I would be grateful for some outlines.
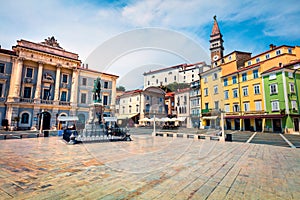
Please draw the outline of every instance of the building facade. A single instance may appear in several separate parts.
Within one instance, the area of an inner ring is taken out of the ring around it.
[[[59,44],[53,36],[40,43],[36,43],[24,40],[17,41],[17,45],[13,47],[13,51],[8,53],[10,57],[10,62],[8,62],[8,57],[0,60],[0,65],[4,66],[5,73],[9,75],[10,79],[1,78],[8,92],[4,94],[5,102],[5,109],[5,117],[2,112],[2,117],[8,120],[9,125],[23,129],[29,129],[33,128],[43,130],[47,130],[56,128],[58,124],[57,117],[63,115],[67,116],[71,115],[73,116],[78,114],[78,109],[81,113],[82,106],[78,105],[79,100],[81,93],[81,89],[80,74],[84,74],[87,69],[82,69],[78,54],[66,51]],[[111,89],[111,96],[115,95],[115,80],[118,76],[110,75],[110,79],[114,84]],[[90,76],[89,79],[92,79],[97,76],[103,76],[100,72],[94,72],[94,76]],[[88,92],[86,98],[90,98]],[[107,79],[104,75],[103,81]],[[87,81],[92,83],[92,80]]]
[[[176,111],[176,117],[182,119],[181,125],[189,128],[191,127],[190,110],[190,88],[186,88],[184,89],[179,89],[175,92],[174,96],[174,100]]]
[[[143,90],[134,90],[125,92],[120,96],[116,97],[116,110],[115,115],[118,119],[119,125],[127,125],[132,126],[139,123],[139,119],[150,118],[154,115],[157,117],[166,117],[166,112],[164,108],[164,102],[165,92],[158,87],[149,87]]]

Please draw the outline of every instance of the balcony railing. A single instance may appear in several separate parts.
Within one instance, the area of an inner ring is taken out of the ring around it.
[[[41,104],[53,104],[53,100],[41,100]]]
[[[34,99],[28,98],[20,98],[20,102],[29,103],[33,103]]]
[[[61,102],[60,100],[59,105],[67,106],[70,106],[70,102],[62,101]]]

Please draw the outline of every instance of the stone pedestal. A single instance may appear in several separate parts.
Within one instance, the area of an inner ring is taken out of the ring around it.
[[[92,132],[99,131],[103,129],[103,107],[102,103],[94,103],[90,105],[89,114],[89,118],[86,125],[85,126],[84,132]]]

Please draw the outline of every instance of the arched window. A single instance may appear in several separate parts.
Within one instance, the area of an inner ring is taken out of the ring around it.
[[[21,116],[21,123],[24,124],[28,124],[29,122],[29,114],[27,113],[23,113]]]

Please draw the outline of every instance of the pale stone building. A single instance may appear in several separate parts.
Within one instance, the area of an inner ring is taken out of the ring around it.
[[[201,128],[200,116],[201,110],[201,100],[200,85],[200,81],[199,80],[192,82],[190,85],[190,121],[191,123],[189,127],[187,128]]]
[[[154,114],[158,117],[165,117],[166,113],[164,109],[164,98],[165,92],[161,89],[157,87],[149,87],[143,90],[139,90],[125,91],[122,95],[117,97],[116,102],[116,111],[115,116],[120,120],[124,119],[131,125],[139,123],[139,119],[142,119],[146,117],[151,118]]]
[[[5,84],[1,86],[6,89],[2,91],[2,97],[6,104],[0,103],[0,110],[2,119],[7,119],[10,125],[23,129],[29,129],[33,127],[45,130],[53,128],[57,126],[57,117],[61,115],[70,116],[84,114],[86,121],[88,114],[88,104],[91,103],[91,91],[93,84],[93,80],[97,77],[102,78],[102,94],[107,104],[105,112],[108,116],[114,108],[114,101],[116,90],[116,82],[117,76],[94,71],[81,67],[81,63],[78,54],[66,51],[59,44],[53,36],[40,43],[31,42],[22,39],[17,41],[17,45],[12,47],[13,51],[6,50],[7,52],[0,51],[0,64],[4,69],[3,77],[0,76],[0,82]],[[86,97],[86,104],[82,103]],[[87,84],[83,86],[84,81]],[[85,91],[85,98],[83,94]]]
[[[152,86],[165,86],[167,85],[175,82],[180,83],[188,83],[188,84],[194,81],[199,80],[199,78],[198,74],[202,72],[206,71],[210,69],[210,67],[208,64],[207,66],[205,62],[198,62],[200,63],[188,64],[182,64],[174,66],[147,72],[144,73],[144,88],[146,88]]]
[[[175,105],[177,118],[181,119],[182,120],[181,125],[186,127],[189,128],[191,127],[190,108],[190,88],[186,88],[184,89],[178,89],[175,93],[174,97],[174,101]]]

